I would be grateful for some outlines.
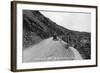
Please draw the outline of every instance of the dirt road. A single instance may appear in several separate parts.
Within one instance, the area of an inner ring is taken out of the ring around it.
[[[40,61],[47,61],[62,60],[78,60],[82,59],[82,58],[80,54],[75,48],[71,47],[67,48],[69,49],[64,48],[66,47],[64,46],[68,44],[61,40],[55,41],[54,41],[52,37],[47,39],[46,39],[35,45],[28,48],[24,50],[23,51],[23,62],[33,62],[37,61],[35,62]]]

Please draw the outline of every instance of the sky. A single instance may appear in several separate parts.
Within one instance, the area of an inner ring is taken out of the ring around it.
[[[61,12],[47,11],[40,11],[43,15],[47,17],[58,24],[58,25],[63,26],[68,29],[77,31],[86,32],[91,32],[91,14],[89,13],[82,13],[68,12]]]

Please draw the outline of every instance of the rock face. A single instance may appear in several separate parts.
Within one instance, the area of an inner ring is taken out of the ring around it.
[[[54,22],[52,21],[48,18],[43,15],[38,11],[30,10],[23,10],[23,49],[24,49],[31,46],[31,45],[35,45],[35,44],[40,42],[41,41],[50,37],[52,37],[53,34],[55,34],[60,38],[71,46],[77,49],[80,53],[84,59],[90,59],[91,57],[91,51],[90,53],[91,49],[91,34],[86,32],[81,32],[70,30],[58,25]]]

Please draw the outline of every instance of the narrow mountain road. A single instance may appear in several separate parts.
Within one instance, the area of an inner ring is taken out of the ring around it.
[[[23,62],[33,62],[37,61],[35,62],[40,61],[47,61],[62,60],[81,60],[82,58],[80,54],[75,48],[71,47],[67,48],[69,49],[64,48],[66,47],[64,46],[68,44],[61,40],[54,41],[52,37],[47,39],[46,39],[35,45],[28,48],[24,50],[23,51]]]

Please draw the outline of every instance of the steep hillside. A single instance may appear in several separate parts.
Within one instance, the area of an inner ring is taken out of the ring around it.
[[[51,36],[55,34],[59,37],[64,41],[68,43],[71,46],[77,49],[81,54],[84,59],[90,59],[91,57],[91,40],[90,35],[91,37],[90,33],[85,32],[81,32],[70,30],[61,26],[57,25],[56,23],[52,21],[48,18],[43,15],[38,11],[28,10],[23,10],[23,48],[26,48],[39,42],[42,40],[46,39],[50,37],[53,37]]]

